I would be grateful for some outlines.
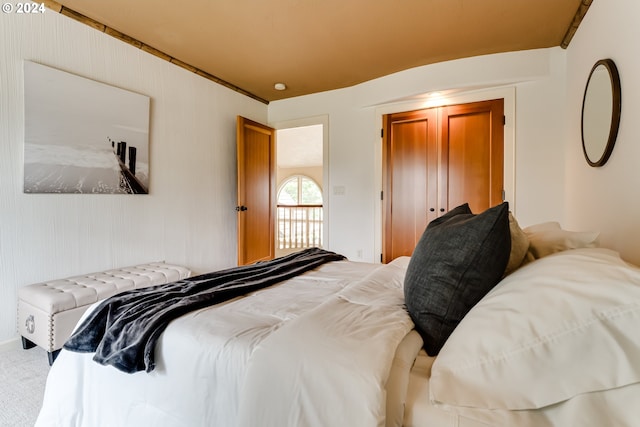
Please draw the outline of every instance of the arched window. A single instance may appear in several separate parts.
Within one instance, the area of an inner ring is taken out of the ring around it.
[[[286,179],[282,184],[278,192],[278,205],[322,205],[323,201],[322,196],[322,191],[313,179],[304,175],[295,175]]]
[[[277,201],[278,249],[300,249],[312,247],[322,247],[323,205],[322,191],[313,179],[304,175],[295,175],[286,179],[281,185],[278,191]]]

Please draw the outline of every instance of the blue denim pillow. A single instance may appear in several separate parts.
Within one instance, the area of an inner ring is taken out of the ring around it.
[[[490,290],[500,281],[506,268],[510,253],[511,243],[508,212],[508,203],[505,202],[474,216],[467,203],[459,206],[429,223],[414,251],[408,266],[404,283],[405,300],[408,311],[424,341],[424,348],[430,356],[436,356],[449,336],[468,311]]]

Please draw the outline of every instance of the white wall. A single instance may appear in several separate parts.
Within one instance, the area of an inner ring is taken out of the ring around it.
[[[188,265],[197,273],[236,265],[235,207],[236,203],[235,130],[237,114],[266,123],[267,106],[164,61],[68,18],[48,10],[42,15],[2,14],[0,32],[0,343],[16,337],[16,303],[18,287],[34,282],[158,260]],[[33,61],[151,97],[150,142],[150,194],[132,196],[110,195],[54,195],[22,194],[24,137],[23,60]]]
[[[567,51],[567,126],[566,165],[566,222],[568,227],[579,230],[589,229],[601,231],[601,244],[619,250],[625,259],[636,264],[640,264],[640,143],[638,120],[640,114],[640,58],[636,42],[640,39],[640,27],[637,20],[640,15],[640,3],[636,0],[608,0],[593,2]],[[614,59],[620,74],[622,91],[622,104],[621,119],[617,141],[611,156],[603,167],[593,168],[587,165],[582,152],[580,128],[581,124],[581,104],[588,75],[594,63],[603,58]]]
[[[269,106],[269,122],[277,122],[324,114],[329,117],[328,186],[325,190],[330,202],[328,221],[330,249],[340,252],[352,259],[376,262],[380,258],[382,225],[380,220],[381,161],[380,114],[415,108],[428,102],[418,98],[431,91],[455,90],[450,99],[440,103],[463,102],[494,98],[497,94],[506,96],[507,126],[504,131],[511,135],[505,163],[508,170],[508,199],[522,226],[550,220],[562,220],[564,216],[563,192],[564,188],[564,174],[565,50],[554,48],[470,58],[411,69],[345,89],[273,102]],[[345,195],[333,194],[336,187],[345,187]]]

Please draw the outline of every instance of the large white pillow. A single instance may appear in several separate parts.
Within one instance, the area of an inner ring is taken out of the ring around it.
[[[521,268],[505,278],[468,313],[450,336],[433,365],[430,383],[430,395],[434,403],[488,409],[535,409],[563,401],[580,394],[609,389],[640,382],[640,269],[625,263],[616,252],[601,248],[570,249],[547,256]]]

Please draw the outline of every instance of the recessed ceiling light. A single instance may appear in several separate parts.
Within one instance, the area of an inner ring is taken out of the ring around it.
[[[285,90],[286,89],[286,85],[283,83],[276,83],[274,86],[275,89],[281,91]]]

